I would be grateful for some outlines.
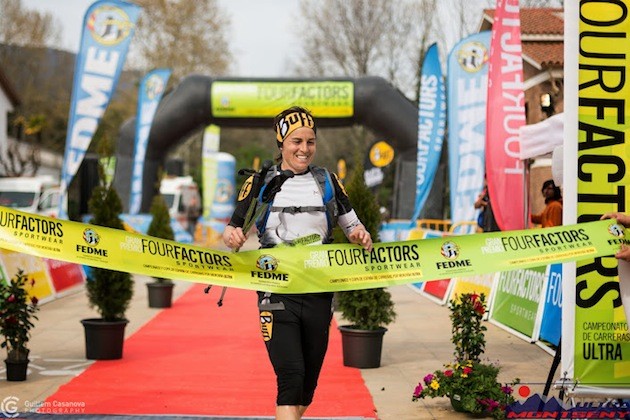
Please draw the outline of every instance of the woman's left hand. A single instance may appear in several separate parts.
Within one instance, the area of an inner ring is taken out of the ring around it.
[[[372,250],[372,246],[373,244],[372,239],[370,234],[363,225],[359,225],[350,233],[348,237],[351,242],[357,244],[361,245],[365,250],[370,251]]]

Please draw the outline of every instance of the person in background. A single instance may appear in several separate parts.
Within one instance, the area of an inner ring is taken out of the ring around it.
[[[541,213],[531,215],[531,219],[532,223],[541,225],[542,228],[558,226],[562,226],[562,215],[563,211],[562,202],[562,197],[560,188],[555,185],[554,181],[550,179],[543,183],[541,191],[545,199],[545,207]]]
[[[188,225],[187,228],[192,237],[194,242],[195,233],[196,227],[198,220],[201,215],[201,208],[199,200],[195,197],[192,197],[191,201],[186,209],[186,216]]]
[[[478,195],[477,199],[474,204],[474,209],[480,209],[480,213],[478,221],[478,226],[485,232],[489,232],[500,231],[493,214],[492,208],[488,191],[487,181],[484,177],[484,186],[481,193]]]
[[[312,114],[302,107],[292,107],[283,111],[274,118],[277,145],[280,151],[277,165],[269,170],[274,174],[288,169],[296,175],[285,181],[273,200],[270,212],[263,225],[258,225],[258,235],[262,248],[272,248],[278,245],[299,244],[306,245],[332,242],[332,227],[337,223],[351,242],[359,245],[369,252],[372,248],[371,236],[357,216],[350,203],[345,190],[336,176],[323,168],[312,165],[317,148],[316,127]],[[300,419],[312,401],[328,344],[330,324],[332,319],[332,292],[300,294],[282,294],[258,292],[258,304],[262,334],[277,380],[276,419]],[[257,199],[251,192],[250,184],[246,181],[239,194],[235,210],[223,234],[223,241],[228,248],[238,249],[246,242],[248,232],[242,230],[251,200]],[[322,183],[325,179],[326,185],[334,189],[334,197],[325,203]],[[336,205],[336,211],[330,212],[331,204]]]
[[[630,227],[630,216],[624,213],[618,212],[611,212],[605,214],[601,216],[600,220],[609,219],[616,219],[618,223],[622,225],[627,228]],[[630,262],[630,248],[627,244],[622,244],[620,249],[614,256],[618,259],[622,259],[626,261]]]

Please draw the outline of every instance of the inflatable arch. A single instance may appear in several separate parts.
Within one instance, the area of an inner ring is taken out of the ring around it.
[[[401,93],[380,77],[366,77],[354,79],[279,79],[215,78],[199,75],[189,75],[163,98],[156,112],[148,140],[143,177],[143,194],[141,212],[147,212],[152,198],[155,194],[158,169],[163,166],[168,152],[181,141],[210,124],[226,127],[270,128],[274,115],[292,104],[299,104],[311,110],[317,118],[318,127],[339,127],[361,124],[369,128],[378,136],[388,140],[403,160],[415,161],[417,137],[417,107]],[[116,167],[114,185],[121,198],[126,212],[128,208],[133,161],[135,129],[135,118],[123,123],[116,148]],[[407,201],[402,207],[413,209],[413,190],[400,195]]]

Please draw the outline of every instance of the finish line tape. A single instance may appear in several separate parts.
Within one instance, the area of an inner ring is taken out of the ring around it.
[[[47,258],[136,274],[238,288],[279,293],[303,293],[365,289],[512,270],[613,255],[623,243],[630,243],[623,227],[613,219],[552,228],[499,232],[374,244],[374,249],[369,253],[357,245],[340,244],[264,249],[234,253],[175,242],[109,228],[41,216],[0,207],[0,248]]]

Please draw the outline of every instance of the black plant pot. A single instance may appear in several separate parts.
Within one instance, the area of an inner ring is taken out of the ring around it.
[[[7,381],[25,381],[27,377],[27,374],[29,359],[16,361],[5,359],[6,375]]]
[[[126,325],[128,324],[128,320],[108,321],[101,319],[85,319],[80,321],[83,324],[85,332],[86,354],[86,358],[92,360],[106,360],[121,359],[123,354],[124,334]]]
[[[171,282],[152,282],[147,284],[149,308],[168,308],[172,306],[172,297],[174,284]]]
[[[349,325],[338,327],[342,335],[342,340],[343,360],[344,366],[360,368],[380,368],[383,338],[387,328],[381,327],[376,330],[361,330]]]

